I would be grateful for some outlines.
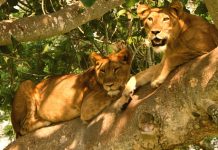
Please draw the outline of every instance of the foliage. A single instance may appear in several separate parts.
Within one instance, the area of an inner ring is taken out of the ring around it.
[[[94,3],[96,0],[81,0],[82,3],[87,7],[91,7]]]
[[[136,8],[135,4],[139,0],[126,0],[126,3],[122,6],[113,9],[98,20],[91,21],[66,34],[39,41],[22,43],[17,42],[12,36],[13,45],[5,46],[0,47],[0,110],[4,110],[5,114],[0,116],[0,122],[4,120],[10,120],[11,103],[16,90],[20,82],[25,80],[30,79],[37,83],[39,81],[51,75],[57,75],[71,73],[79,73],[81,72],[90,66],[89,60],[89,54],[92,50],[102,54],[107,54],[112,52],[112,48],[110,45],[118,41],[122,41],[127,45],[134,55],[134,59],[132,67],[132,73],[134,74],[146,68],[159,62],[161,58],[161,55],[154,54],[151,48],[147,47],[145,43],[146,34],[143,27],[136,14]],[[54,12],[73,3],[73,0],[53,0],[47,1],[43,0],[39,1],[31,0],[9,0],[1,6],[0,13],[0,20],[11,19],[17,19],[35,15],[45,14]],[[195,10],[200,15],[206,18],[208,17],[207,11],[202,6],[202,0],[197,0],[194,5],[200,6]],[[169,1],[155,0],[143,0],[144,3],[148,3],[152,6],[164,6],[169,4]],[[96,0],[81,0],[84,5],[90,7]],[[5,130],[6,135],[11,135],[12,131],[11,126],[7,126]],[[183,3],[186,4],[191,1],[183,0]]]
[[[134,6],[138,1],[139,3],[139,0],[126,0],[125,3],[126,1],[125,5],[128,7]]]

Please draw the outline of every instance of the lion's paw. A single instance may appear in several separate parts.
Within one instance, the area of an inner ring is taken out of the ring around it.
[[[29,121],[24,121],[21,125],[20,134],[23,135],[24,135],[30,132],[31,124]]]
[[[152,88],[156,88],[160,86],[163,82],[162,80],[155,80],[151,82],[151,86]]]
[[[117,112],[121,111],[124,104],[128,103],[129,99],[129,97],[122,95],[124,96],[121,96],[117,101],[116,100],[112,106],[113,109]]]
[[[29,131],[27,126],[22,126],[20,130],[20,134],[23,135],[27,134]]]
[[[209,117],[210,115],[214,123],[216,123],[218,126],[218,105],[214,104],[212,105],[210,105],[207,109],[207,113],[208,111]]]
[[[33,124],[34,120],[30,118],[27,117],[26,116],[20,124],[21,125],[20,134],[23,135],[28,134],[26,133],[30,132],[30,129]]]

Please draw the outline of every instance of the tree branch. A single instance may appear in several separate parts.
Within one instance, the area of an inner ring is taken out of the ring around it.
[[[12,36],[21,42],[31,41],[43,39],[68,32],[85,23],[91,20],[100,18],[100,17],[113,8],[120,5],[125,1],[123,0],[96,0],[96,1],[92,7],[88,8],[84,8],[84,11],[82,12],[83,7],[81,7],[79,1],[74,4],[70,6],[58,11],[54,13],[20,19],[13,21],[4,21],[0,22],[0,45],[6,45],[11,44],[11,36]]]
[[[108,108],[87,124],[83,124],[79,118],[66,122],[43,128],[19,138],[8,146],[5,150],[24,149],[38,150],[45,149],[51,149],[55,150],[66,149],[84,150],[88,149],[101,150],[109,150],[114,149],[118,150],[135,149],[155,150],[174,149],[174,146],[185,143],[188,144],[201,144],[204,137],[212,136],[218,134],[217,126],[218,122],[218,51],[218,47],[216,49],[207,54],[197,58],[179,67],[171,73],[167,80],[157,89],[153,89],[148,85],[139,88],[132,97],[132,101],[128,105],[127,109],[119,114],[115,114],[112,108]]]
[[[216,26],[218,29],[218,1],[216,0],[204,0],[205,3],[210,15],[211,15]]]

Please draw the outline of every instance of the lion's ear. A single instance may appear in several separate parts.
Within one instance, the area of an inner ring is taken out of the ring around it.
[[[140,19],[143,20],[149,15],[150,11],[150,7],[148,5],[142,4],[138,4],[137,11],[137,13]]]
[[[131,64],[132,60],[132,53],[128,50],[126,49],[128,48],[124,48],[119,52],[118,52],[117,56],[118,60],[122,62],[123,63],[127,64]]]
[[[92,52],[90,55],[90,59],[93,65],[96,65],[97,61],[101,60],[102,58],[103,60],[103,57],[95,52]]]
[[[178,16],[181,16],[183,12],[183,6],[182,2],[181,2],[178,0],[173,0],[171,4],[170,3],[170,8],[174,10]]]

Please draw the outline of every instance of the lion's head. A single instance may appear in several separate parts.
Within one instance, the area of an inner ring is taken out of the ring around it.
[[[182,3],[176,0],[174,0],[169,7],[165,8],[151,8],[147,5],[143,4],[139,4],[137,9],[137,13],[139,17],[143,22],[146,31],[148,35],[148,39],[152,46],[156,52],[160,52],[165,51],[168,45],[177,38],[181,30],[181,25],[179,24],[182,24],[179,19],[183,12],[183,7]]]
[[[96,76],[98,83],[100,83],[110,96],[114,96],[118,95],[125,85],[125,84],[129,78],[130,73],[131,61],[132,58],[130,52],[124,48],[120,52],[111,54],[108,56],[104,57],[94,52],[91,55],[91,59],[94,65]]]

